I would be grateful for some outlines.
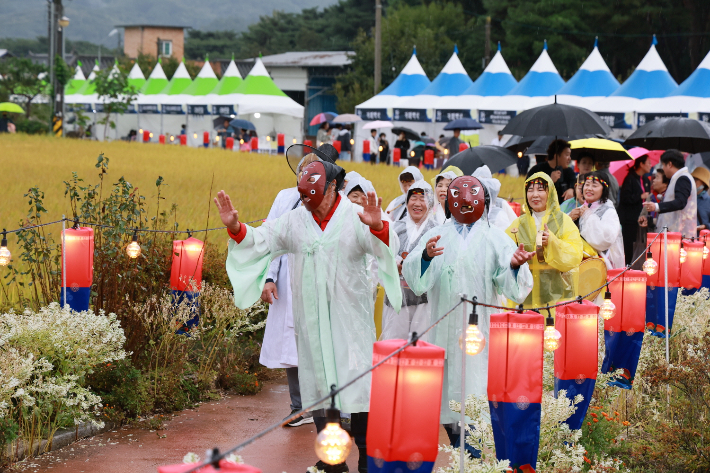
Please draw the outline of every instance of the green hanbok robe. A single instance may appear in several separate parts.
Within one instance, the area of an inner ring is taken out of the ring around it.
[[[458,303],[462,293],[470,299],[475,296],[479,302],[501,306],[499,294],[518,302],[524,301],[533,286],[533,278],[526,262],[515,272],[510,266],[511,259],[517,247],[502,230],[482,218],[469,228],[452,220],[427,232],[403,263],[403,275],[412,290],[417,294],[427,293],[431,312],[431,324]],[[446,350],[441,417],[441,424],[457,423],[461,416],[449,409],[449,400],[461,401],[461,374],[462,350],[458,342],[463,332],[463,318],[468,319],[472,305],[466,304],[466,312],[460,307],[433,328],[428,340]],[[488,344],[480,354],[466,358],[466,394],[483,395],[487,394],[488,360]],[[429,239],[438,235],[442,236],[436,245],[444,248],[442,255],[434,257],[427,268],[422,272],[424,262],[421,256]],[[476,309],[479,316],[479,329],[488,340],[491,314],[501,311],[480,306]]]
[[[371,274],[367,269],[369,254],[377,260],[379,277],[389,298],[398,309],[401,305],[401,293],[395,257],[398,250],[398,239],[390,225],[388,246],[370,232],[370,228],[362,223],[357,214],[363,208],[342,197],[324,231],[315,223],[312,213],[300,207],[256,228],[248,227],[245,238],[238,244],[230,239],[226,268],[234,290],[235,304],[241,308],[249,307],[259,300],[272,259],[284,254],[292,254],[289,258],[293,312],[299,364],[299,380],[303,406],[307,405],[328,394],[332,385],[341,386],[372,366],[372,354],[375,332]],[[336,402],[341,410],[349,413],[368,412],[371,376],[367,376],[337,396]]]

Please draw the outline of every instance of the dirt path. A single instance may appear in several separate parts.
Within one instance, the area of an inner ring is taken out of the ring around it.
[[[206,450],[215,447],[225,449],[235,445],[281,419],[289,413],[289,397],[286,379],[266,383],[263,391],[255,396],[239,396],[231,395],[219,401],[205,403],[193,410],[183,411],[166,423],[164,430],[154,431],[126,427],[77,442],[54,452],[18,464],[14,470],[19,472],[86,473],[99,471],[103,473],[145,473],[156,472],[159,465],[179,463],[187,452],[194,452],[204,458]],[[317,459],[314,452],[315,428],[313,423],[294,428],[280,428],[239,452],[246,463],[261,469],[263,473],[304,473],[307,467],[314,465]],[[351,472],[357,472],[357,449],[353,448],[348,463]],[[441,429],[440,444],[446,441],[446,433]],[[443,466],[446,459],[439,457],[436,466]]]

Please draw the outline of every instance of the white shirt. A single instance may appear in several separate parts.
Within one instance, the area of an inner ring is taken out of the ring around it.
[[[503,140],[501,139],[495,138],[491,141],[491,145],[496,146],[502,147],[503,145]]]

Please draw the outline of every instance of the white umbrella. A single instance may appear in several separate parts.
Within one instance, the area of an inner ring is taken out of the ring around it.
[[[347,124],[362,121],[362,120],[358,115],[352,114],[342,114],[337,116],[333,119],[332,123],[339,124],[337,123],[343,124]]]
[[[364,124],[361,129],[365,130],[367,129],[371,129],[392,128],[394,124],[390,121],[379,120],[370,122]]]

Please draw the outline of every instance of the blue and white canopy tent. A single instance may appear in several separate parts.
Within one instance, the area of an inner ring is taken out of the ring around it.
[[[478,109],[485,110],[514,111],[522,111],[548,102],[549,98],[554,96],[565,84],[562,78],[553,63],[548,53],[546,39],[542,52],[529,71],[521,81],[503,97],[492,97],[483,101]]]
[[[458,57],[458,49],[455,45],[453,54],[438,76],[423,90],[418,94],[402,102],[399,106],[394,108],[393,121],[421,122],[442,121],[434,119],[434,109],[438,109],[443,97],[452,96],[461,96],[473,83]]]
[[[693,73],[676,89],[667,96],[667,97],[645,101],[641,110],[643,112],[652,112],[680,114],[684,113],[698,114],[697,118],[706,121],[710,121],[710,51]]]
[[[419,62],[416,55],[416,49],[415,47],[411,58],[395,80],[386,88],[381,92],[368,100],[356,106],[356,113],[364,120],[391,120],[393,115],[393,109],[409,98],[418,94],[428,87],[431,83]]]
[[[599,101],[615,92],[620,86],[618,80],[614,77],[600,53],[598,47],[598,42],[595,38],[594,49],[571,79],[557,92],[557,102],[565,104],[588,108]]]
[[[501,53],[501,47],[499,42],[498,50],[484,71],[464,93],[459,96],[444,97],[440,102],[440,109],[444,111],[453,110],[468,110],[472,118],[477,118],[480,123],[495,123],[496,119],[489,115],[479,116],[475,114],[483,100],[490,97],[500,97],[505,95],[513,89],[518,84],[511,72]]]
[[[656,49],[657,40],[654,34],[651,47],[636,69],[626,81],[613,93],[608,97],[592,105],[590,109],[599,113],[609,124],[611,120],[606,117],[614,117],[614,125],[609,125],[615,128],[633,128],[634,122],[631,113],[646,109],[649,100],[665,97],[674,92],[679,87],[671,76]],[[639,113],[638,120],[639,125],[645,124],[646,118]],[[624,114],[623,118],[619,114]]]

